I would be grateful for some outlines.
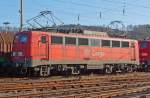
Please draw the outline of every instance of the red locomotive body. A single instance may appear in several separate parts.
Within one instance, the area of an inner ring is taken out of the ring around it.
[[[150,66],[150,41],[148,40],[142,40],[144,41],[139,41],[139,52],[140,64],[144,66],[142,66],[143,68],[143,69],[148,71],[150,69],[149,64]]]
[[[53,72],[70,72],[76,74],[85,71],[89,69],[91,70],[96,69],[101,69],[105,70],[105,72],[109,73],[119,71],[132,71],[136,65],[140,64],[139,63],[139,56],[138,41],[129,39],[114,38],[99,36],[92,35],[74,34],[67,34],[50,32],[34,31],[25,31],[27,32],[22,32],[17,34],[15,38],[13,49],[13,54],[12,58],[18,66],[29,67],[34,68],[35,71],[39,72],[40,75],[48,75]]]

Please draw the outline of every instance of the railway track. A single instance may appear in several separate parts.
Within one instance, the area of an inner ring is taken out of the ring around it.
[[[95,79],[93,80],[100,79],[102,81],[119,81],[136,79],[143,79],[144,76],[144,80],[146,77],[147,79],[150,78],[150,73],[143,73],[145,72],[138,73],[134,72],[136,73],[119,74],[113,75],[89,75],[81,76],[82,80],[88,80]],[[79,77],[77,76],[78,77],[74,76],[67,77],[61,76],[52,76],[54,77],[49,77],[45,78],[44,76],[44,78],[40,77],[0,77],[0,83],[17,83],[22,82],[20,83],[28,82],[32,82],[47,81],[70,81],[79,80]]]
[[[117,84],[119,85],[114,84],[114,85],[101,85],[97,86],[99,85],[92,86],[94,85],[89,85],[86,87],[82,87],[70,88],[53,90],[49,88],[42,88],[26,89],[25,91],[25,89],[21,91],[12,93],[13,92],[5,94],[3,93],[0,94],[1,96],[1,98],[11,98],[22,97],[20,98],[25,97],[36,97],[41,96],[41,97],[45,96],[50,97],[50,96],[61,98],[79,97],[80,96],[85,97],[89,96],[90,97],[96,97],[97,95],[97,98],[99,97],[106,98],[112,96],[116,96],[133,93],[138,92],[149,91],[150,89],[150,83],[143,83],[143,85],[140,84],[142,83],[139,83],[135,84],[126,84],[126,87],[125,84],[121,85]]]
[[[31,79],[18,81],[17,82],[13,81],[12,83],[8,82],[3,83],[5,82],[0,83],[0,98],[17,98],[42,97],[47,98],[51,97],[58,98],[83,98],[87,97],[92,98],[106,98],[115,96],[114,97],[114,98],[118,96],[118,98],[121,96],[129,95],[133,93],[148,92],[150,91],[150,84],[149,77],[150,79],[150,74],[145,73],[137,74],[139,73],[135,74],[119,75],[100,76],[82,77],[80,80],[76,78],[67,78],[50,80],[50,78],[45,79],[41,79],[37,80],[37,79],[32,81]]]

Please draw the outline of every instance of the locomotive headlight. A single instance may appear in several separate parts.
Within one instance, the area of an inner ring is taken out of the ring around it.
[[[13,56],[17,56],[17,52],[13,52],[12,55]]]
[[[23,56],[23,52],[19,51],[21,52],[18,52],[18,56]]]

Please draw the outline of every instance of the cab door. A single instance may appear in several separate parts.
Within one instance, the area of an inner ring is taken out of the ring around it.
[[[132,41],[130,46],[131,52],[130,50],[131,54],[131,61],[136,61],[136,49],[134,41],[133,43]]]
[[[49,36],[47,35],[41,35],[40,41],[38,42],[39,46],[39,50],[38,48],[39,52],[39,55],[42,61],[43,60],[49,60]]]

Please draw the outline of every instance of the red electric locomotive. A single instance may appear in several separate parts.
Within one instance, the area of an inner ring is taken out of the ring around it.
[[[52,32],[34,31],[24,31],[17,34],[16,34],[14,42],[13,50],[12,59],[15,63],[16,66],[20,66],[24,69],[27,69],[27,72],[33,70],[31,71],[42,76],[47,76],[56,73],[65,73],[78,74],[84,72],[96,70],[102,70],[106,72],[106,73],[119,72],[130,72],[136,69],[139,64],[139,56],[138,41],[129,39],[114,38],[99,36],[92,35],[76,34],[68,34]]]
[[[143,69],[141,70],[150,71],[150,40],[142,40],[144,41],[139,41],[139,52],[140,64],[141,64]]]

